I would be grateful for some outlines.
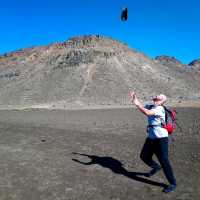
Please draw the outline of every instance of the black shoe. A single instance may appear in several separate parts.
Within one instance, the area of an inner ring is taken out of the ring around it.
[[[176,187],[176,185],[172,184],[167,187],[163,189],[164,194],[165,193],[169,193],[175,191]]]
[[[157,173],[159,170],[160,172],[161,167],[159,166],[154,168],[150,171],[150,172],[145,175],[146,177],[150,177]]]

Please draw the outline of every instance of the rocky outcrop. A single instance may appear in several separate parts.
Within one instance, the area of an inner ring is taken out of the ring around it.
[[[155,57],[155,60],[160,62],[161,64],[166,65],[176,65],[181,66],[182,64],[179,60],[174,57],[163,55],[161,56],[159,56]]]
[[[200,59],[197,59],[188,64],[189,66],[195,69],[196,69],[200,70]]]

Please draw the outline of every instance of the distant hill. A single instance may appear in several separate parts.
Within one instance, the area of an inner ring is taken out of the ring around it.
[[[23,49],[0,56],[0,106],[5,107],[11,105],[28,106],[44,104],[54,106],[61,105],[65,107],[73,105],[123,105],[128,103],[128,94],[129,89],[134,89],[143,100],[145,100],[158,93],[164,93],[168,96],[170,100],[196,100],[200,99],[200,82],[199,59],[186,66],[182,64],[174,58],[162,56],[155,59],[151,59],[142,53],[130,48],[121,42],[109,38],[96,35],[89,36],[75,37],[63,43],[56,43],[46,46]]]
[[[200,59],[196,59],[198,60],[195,60],[190,63],[189,62],[189,66],[196,70],[200,71]]]

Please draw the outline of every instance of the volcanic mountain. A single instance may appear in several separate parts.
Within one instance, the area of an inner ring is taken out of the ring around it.
[[[24,49],[9,53],[0,56],[0,107],[15,106],[35,106],[39,105],[54,106],[60,105],[64,107],[80,105],[124,105],[129,103],[128,91],[132,89],[136,91],[139,97],[145,100],[158,93],[164,93],[168,96],[170,100],[198,100],[200,97],[200,74],[199,70],[193,70],[193,67],[186,67],[174,59],[165,59],[163,64],[163,57],[157,57],[157,59],[152,59],[120,42],[109,38],[97,35],[87,36],[75,37],[63,42],[51,44],[47,46],[42,46]],[[192,64],[198,65],[198,61]]]

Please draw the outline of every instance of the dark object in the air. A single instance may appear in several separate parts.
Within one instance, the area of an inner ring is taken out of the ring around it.
[[[123,8],[121,15],[121,20],[123,21],[127,21],[128,17],[128,8]]]
[[[42,138],[41,142],[45,142],[47,140],[43,139]]]

